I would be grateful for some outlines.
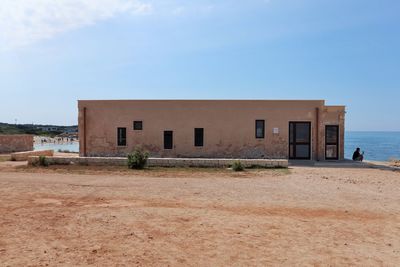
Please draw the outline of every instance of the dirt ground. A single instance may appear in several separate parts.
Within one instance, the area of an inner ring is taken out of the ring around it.
[[[228,170],[186,169],[154,169],[143,171],[131,171],[120,168],[70,167],[30,168],[21,163],[0,163],[0,266],[7,266],[245,266],[400,266],[400,172],[371,169],[352,169],[295,167],[288,170],[250,170],[243,173],[233,173]]]

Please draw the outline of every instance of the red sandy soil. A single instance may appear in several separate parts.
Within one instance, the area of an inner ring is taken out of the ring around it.
[[[252,170],[241,173],[233,173],[228,170],[186,169],[155,169],[143,171],[132,171],[121,168],[69,167],[33,168],[24,166],[20,163],[3,163],[0,168],[0,266],[7,266],[245,266],[400,266],[400,172],[371,169],[352,169],[296,167],[289,170]]]

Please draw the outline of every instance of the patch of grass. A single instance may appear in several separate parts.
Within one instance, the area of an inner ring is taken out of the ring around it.
[[[39,158],[38,165],[44,167],[48,167],[49,165],[48,161],[47,160],[46,156],[39,156]]]
[[[4,162],[10,160],[5,157],[0,157],[0,162]]]
[[[226,168],[209,168],[187,167],[148,167],[142,170],[133,170],[129,169],[124,166],[82,166],[77,164],[75,165],[51,165],[45,168],[37,168],[30,166],[23,166],[17,170],[21,172],[72,174],[83,175],[96,175],[119,176],[144,177],[157,178],[223,178],[227,179],[231,178],[256,179],[261,179],[271,177],[290,175],[291,171],[290,169],[280,168],[261,168],[247,169],[242,172],[232,172],[232,169]]]
[[[281,174],[286,175],[292,174],[291,173],[291,172],[289,168],[285,168],[281,167],[283,168],[267,168]]]
[[[251,167],[247,167],[246,169],[261,170],[275,170],[286,171],[290,169],[287,167],[279,167],[281,166],[274,167],[270,167],[254,166],[249,166]]]

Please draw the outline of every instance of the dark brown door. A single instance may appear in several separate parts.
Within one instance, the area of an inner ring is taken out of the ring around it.
[[[289,159],[300,159],[307,160],[311,159],[311,122],[289,122]]]
[[[335,125],[327,125],[325,129],[325,159],[330,160],[338,160],[339,156],[339,126]]]

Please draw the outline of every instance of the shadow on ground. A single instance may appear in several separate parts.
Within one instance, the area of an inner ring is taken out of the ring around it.
[[[289,160],[289,166],[319,167],[328,168],[370,168],[385,170],[396,171],[400,171],[400,167],[392,166],[391,167],[390,162],[368,161],[361,162],[357,162],[350,160],[347,159],[339,161],[326,161],[294,160]]]

